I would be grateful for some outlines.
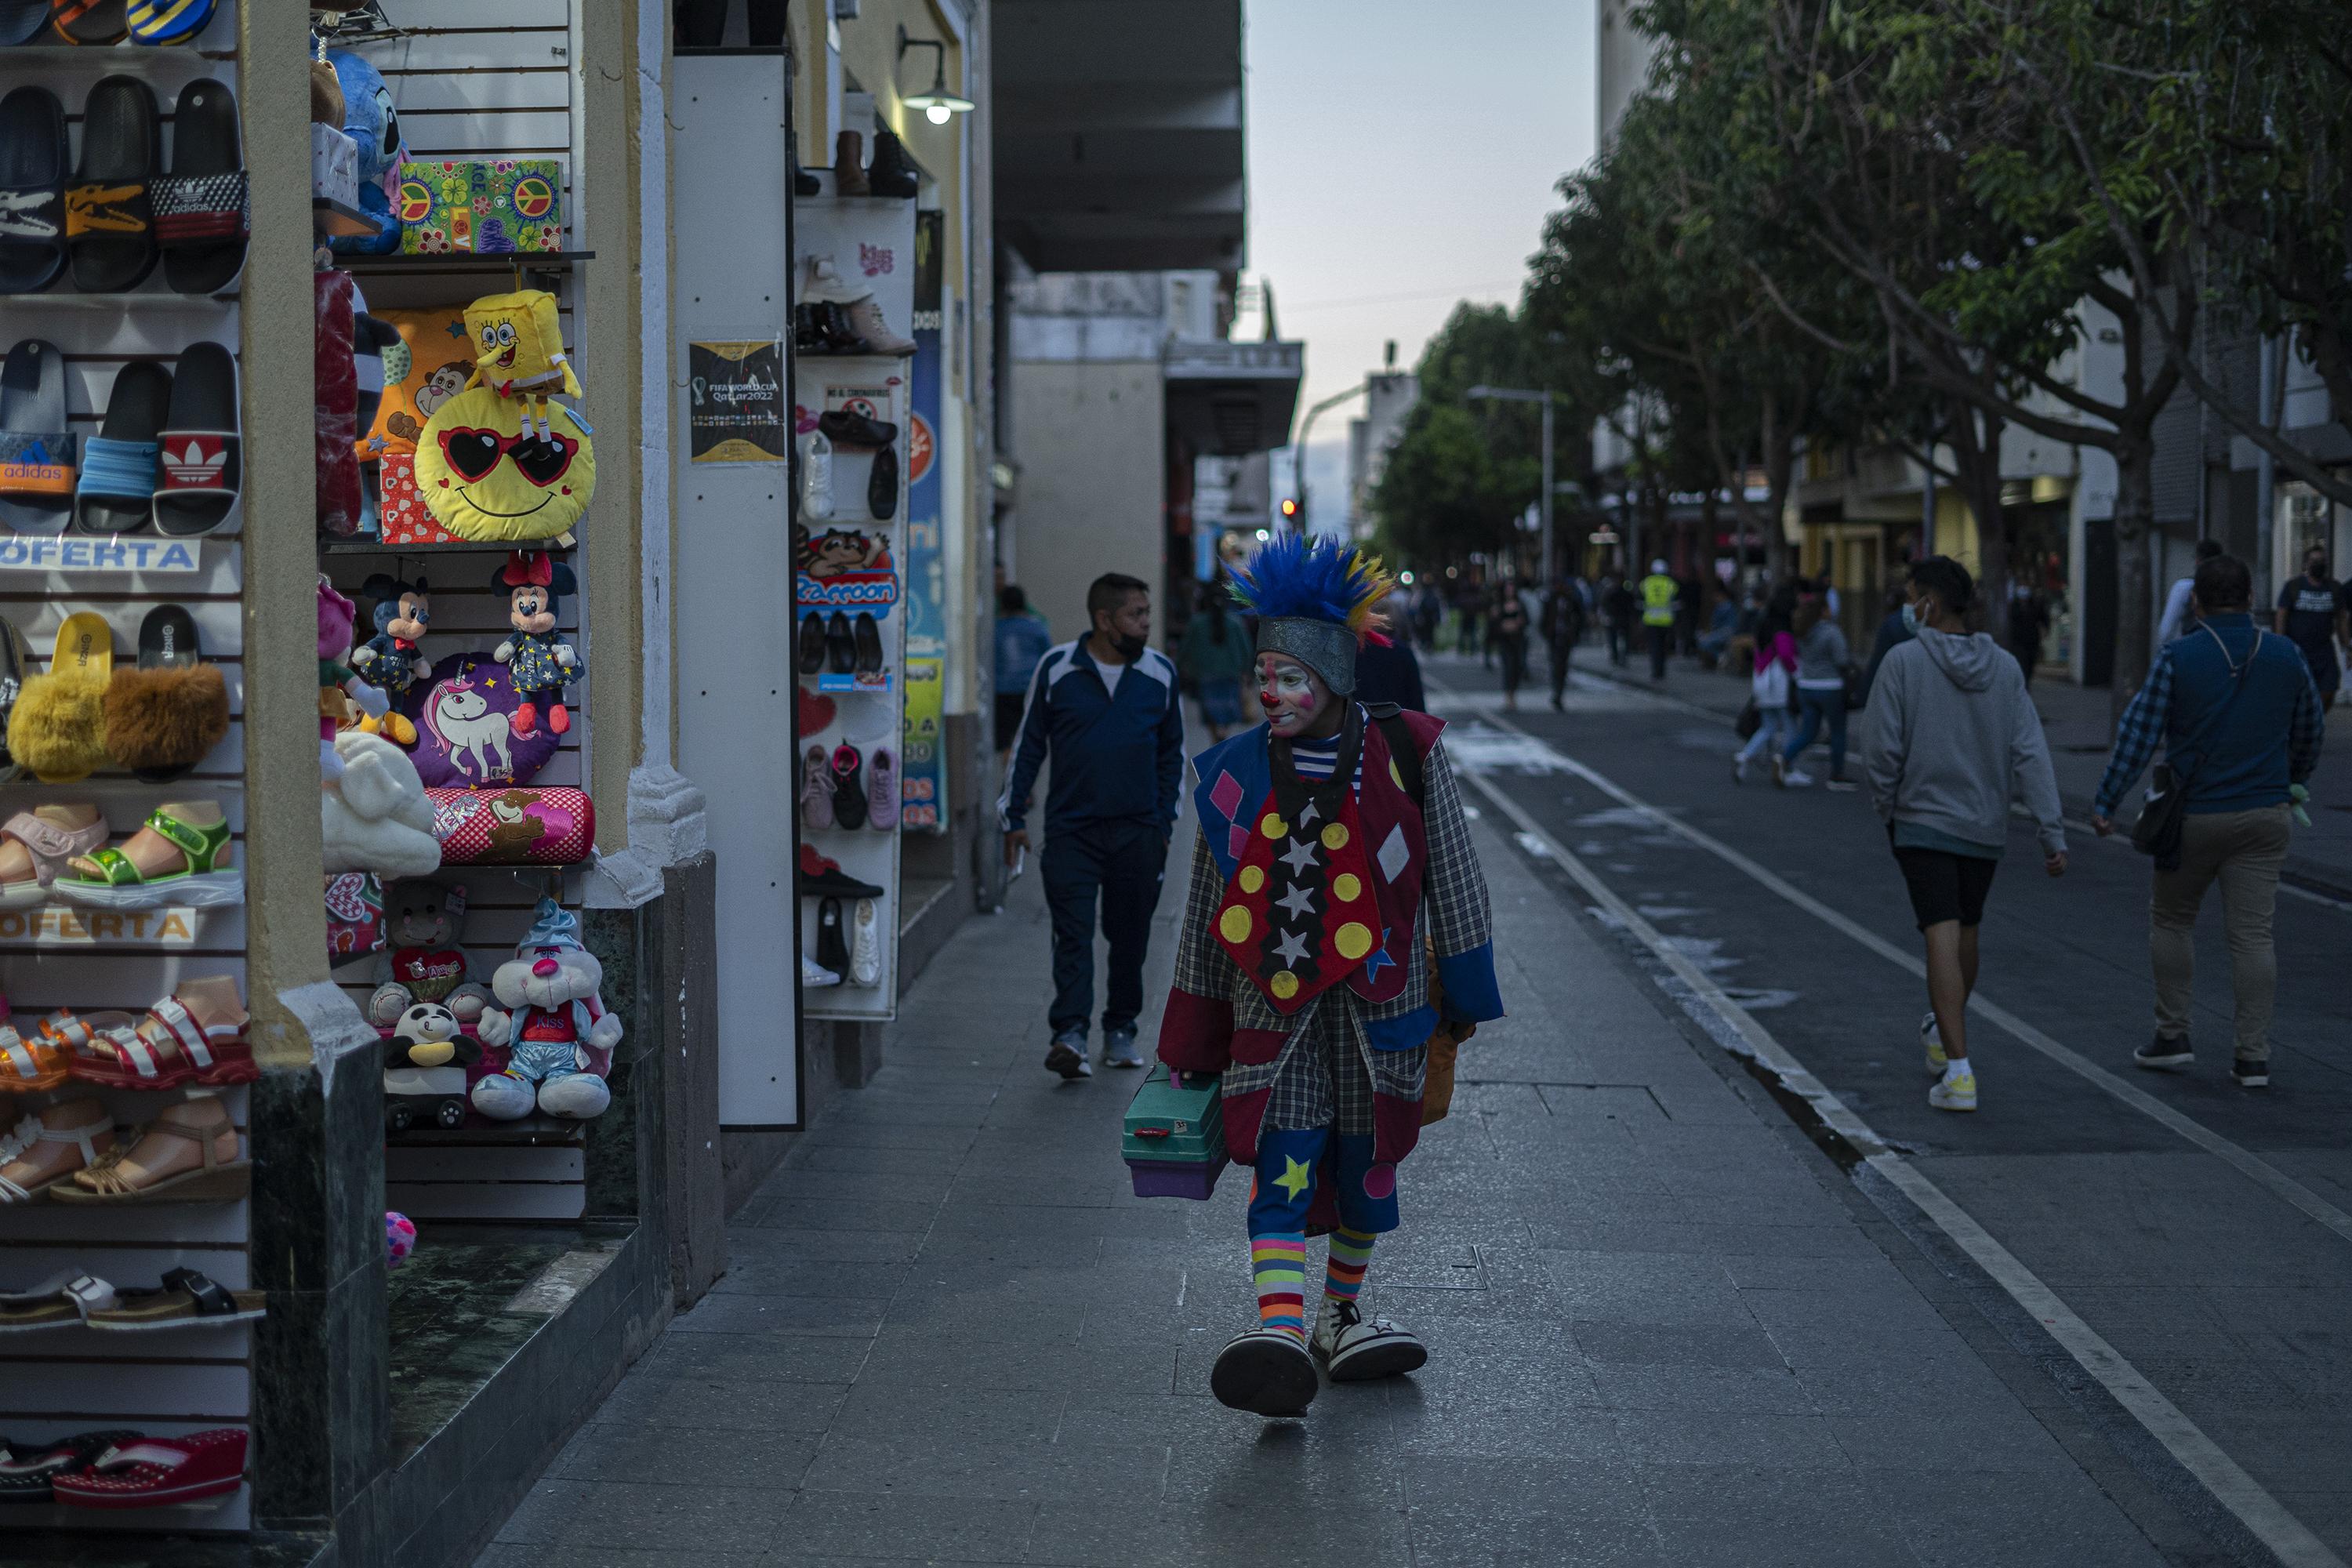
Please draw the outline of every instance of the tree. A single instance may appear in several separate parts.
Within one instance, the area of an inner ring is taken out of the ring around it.
[[[1481,383],[1518,386],[1535,385],[1524,323],[1507,308],[1463,303],[1427,344],[1415,369],[1421,395],[1387,461],[1370,500],[1383,549],[1398,565],[1434,568],[1461,563],[1473,554],[1502,555],[1518,542],[1517,521],[1540,492],[1540,411],[1529,405],[1492,402],[1465,404],[1467,389]]]

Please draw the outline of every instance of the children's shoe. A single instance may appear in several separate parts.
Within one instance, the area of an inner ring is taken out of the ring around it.
[[[812,745],[807,751],[803,763],[803,778],[801,795],[802,821],[805,828],[829,828],[835,824],[833,778],[824,749],[820,745]]]
[[[868,758],[867,779],[867,815],[869,825],[878,830],[895,829],[899,822],[900,782],[896,753],[887,747],[877,747]]]
[[[1145,1065],[1137,1044],[1136,1030],[1129,1028],[1106,1031],[1104,1058],[1106,1066],[1121,1068],[1140,1068]]]
[[[855,830],[866,826],[867,809],[866,793],[862,772],[864,758],[856,747],[845,742],[835,749],[831,762],[833,783],[833,816],[841,827]]]
[[[1928,1071],[1940,1078],[1948,1063],[1935,1014],[1932,1010],[1923,1015],[1919,1033]]]
[[[879,938],[877,905],[873,900],[860,900],[855,904],[852,917],[851,952],[848,977],[853,984],[867,987],[877,985],[881,978],[881,950]]]
[[[2239,1058],[2233,1061],[2232,1070],[2233,1078],[2239,1088],[2248,1089],[2267,1089],[2271,1083],[2266,1061],[2256,1061]]]
[[[1932,1108],[1958,1112],[1972,1112],[1978,1110],[1978,1090],[1972,1070],[1964,1068],[1956,1075],[1948,1073],[1930,1089],[1928,1101]]]
[[[2193,1065],[2193,1049],[2189,1037],[2170,1040],[2159,1034],[2155,1036],[2147,1045],[2136,1048],[2133,1057],[2134,1066],[2153,1070],[2178,1070]]]
[[[1333,1382],[1368,1381],[1415,1371],[1427,1363],[1427,1348],[1408,1331],[1383,1317],[1363,1318],[1356,1303],[1325,1295],[1311,1346],[1314,1356],[1323,1363]]]
[[[1281,1330],[1260,1328],[1243,1333],[1229,1342],[1214,1363],[1211,1381],[1212,1393],[1225,1406],[1272,1417],[1300,1415],[1305,1412],[1319,1390],[1315,1363],[1297,1334]]]
[[[843,930],[844,914],[839,898],[828,896],[820,900],[816,941],[816,959],[821,966],[837,974],[847,973],[850,968],[850,956]]]
[[[1065,1030],[1055,1037],[1044,1065],[1066,1079],[1089,1079],[1092,1069],[1087,1058],[1086,1032],[1082,1029]]]

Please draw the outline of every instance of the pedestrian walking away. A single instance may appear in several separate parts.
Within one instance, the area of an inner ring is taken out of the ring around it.
[[[1544,608],[1543,635],[1547,647],[1550,682],[1551,705],[1555,710],[1562,710],[1572,651],[1584,634],[1586,616],[1585,601],[1574,578],[1563,578],[1549,595]]]
[[[2190,608],[2194,582],[2193,573],[2175,580],[2168,590],[2166,605],[2158,624],[2157,645],[2159,648],[2193,629],[2194,619]],[[2200,564],[2223,552],[2223,547],[2218,540],[2203,539],[2195,547],[2195,562]]]
[[[1668,563],[1661,557],[1651,562],[1651,574],[1641,584],[1642,615],[1650,657],[1652,680],[1663,683],[1675,626],[1680,588],[1668,574]]]
[[[998,612],[993,625],[995,742],[1001,759],[1008,757],[1018,735],[1033,676],[1053,640],[1046,620],[1028,605],[1024,589],[1010,584],[998,590]]]
[[[1937,1077],[1928,1094],[1931,1107],[1957,1112],[1977,1110],[1980,1086],[1969,1052],[1965,1014],[1979,974],[1979,933],[1988,893],[2007,843],[2010,802],[2021,796],[2036,823],[2047,875],[2063,876],[2068,860],[2059,795],[2045,739],[2017,662],[1988,635],[1965,629],[1975,585],[1965,567],[1947,557],[1930,556],[1911,565],[1903,615],[1913,637],[1885,655],[1862,721],[1864,763],[1873,804],[1885,825],[1925,943],[1930,1007],[1919,1028],[1927,1066]]]
[[[2333,707],[2342,678],[2337,653],[2339,645],[2352,651],[2352,616],[2348,616],[2344,588],[2328,575],[2326,552],[2315,547],[2306,552],[2304,573],[2282,587],[2275,610],[2274,629],[2299,648],[2307,663],[2324,711]]]
[[[1631,584],[1620,577],[1612,577],[1603,584],[1602,605],[1607,630],[1610,660],[1613,668],[1622,668],[1628,663],[1633,627],[1641,604]]]
[[[1066,1079],[1088,1077],[1088,1024],[1093,1006],[1093,942],[1097,913],[1108,948],[1108,973],[1101,1020],[1107,1065],[1140,1068],[1135,1025],[1142,1005],[1142,971],[1151,918],[1158,904],[1183,767],[1183,733],[1176,669],[1168,658],[1148,647],[1151,621],[1150,588],[1137,578],[1114,574],[1097,578],[1087,592],[1090,634],[1048,650],[1033,678],[1013,762],[998,805],[1007,866],[1013,866],[1028,847],[1027,813],[1039,770],[1052,760],[1040,868],[1051,912],[1055,995],[1048,1019],[1054,1035],[1045,1064]]]
[[[2005,616],[2008,645],[2020,666],[2021,675],[2029,687],[2041,656],[2042,645],[2052,623],[2045,598],[2026,581],[2012,581]]]
[[[1392,629],[1385,641],[1378,636],[1369,636],[1360,649],[1357,661],[1358,700],[1367,704],[1387,703],[1418,711],[1427,707],[1419,662],[1407,637]],[[1398,596],[1392,593],[1373,619],[1374,627],[1393,626],[1397,617],[1387,613],[1396,605]]]
[[[1490,623],[1490,637],[1502,663],[1501,676],[1507,711],[1517,711],[1516,693],[1526,674],[1529,615],[1516,583],[1507,581],[1500,585]]]
[[[1318,1391],[1318,1360],[1335,1383],[1390,1376],[1423,1365],[1428,1351],[1402,1326],[1363,1310],[1361,1292],[1377,1237],[1399,1226],[1398,1167],[1419,1140],[1433,1033],[1455,1044],[1470,1025],[1499,1016],[1486,889],[1435,719],[1356,702],[1356,657],[1385,575],[1354,546],[1285,536],[1266,545],[1240,574],[1239,593],[1258,615],[1258,670],[1267,722],[1195,758],[1200,832],[1159,1052],[1174,1074],[1220,1074],[1224,1140],[1233,1161],[1255,1172],[1246,1230],[1259,1315],[1215,1360],[1211,1390],[1224,1405],[1272,1417],[1303,1413]],[[1331,1237],[1310,1332],[1306,1286],[1307,1237]]]
[[[1242,721],[1241,681],[1250,671],[1253,647],[1238,616],[1229,612],[1230,598],[1222,581],[1211,584],[1204,592],[1201,613],[1195,615],[1185,628],[1177,660],[1179,672],[1195,687],[1212,742],[1221,740]]]
[[[1829,790],[1852,790],[1857,787],[1846,773],[1847,733],[1846,686],[1851,656],[1846,639],[1821,597],[1809,597],[1800,604],[1793,631],[1801,657],[1795,682],[1801,714],[1796,733],[1781,754],[1783,784],[1790,787],[1807,787],[1814,781],[1797,765],[1826,724],[1832,766],[1826,782]]]
[[[1480,630],[1484,609],[1484,596],[1475,585],[1465,585],[1456,598],[1459,624],[1456,651],[1462,654],[1480,652],[1483,646]]]
[[[1734,784],[1744,784],[1749,764],[1769,753],[1775,784],[1783,783],[1791,682],[1801,662],[1801,654],[1786,621],[1769,607],[1755,636],[1750,702],[1759,726],[1733,758]]]
[[[2166,645],[2119,723],[2115,747],[2095,797],[2092,825],[2102,837],[2111,832],[2120,801],[2162,742],[2167,763],[2147,810],[2157,810],[2157,795],[2177,793],[2179,842],[2158,846],[2151,899],[2149,952],[2155,988],[2155,1035],[2133,1055],[2138,1067],[2173,1071],[2192,1065],[2193,931],[2207,889],[2221,886],[2234,1002],[2234,1078],[2242,1088],[2268,1087],[2269,1030],[2277,987],[2272,918],[2294,810],[2324,743],[2324,705],[2305,659],[2288,639],[2263,632],[2252,616],[2252,577],[2243,563],[2223,553],[2200,563],[2193,579],[2190,633]]]

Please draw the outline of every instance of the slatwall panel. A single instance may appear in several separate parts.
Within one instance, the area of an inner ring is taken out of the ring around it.
[[[570,180],[575,106],[573,26],[568,0],[497,0],[494,26],[481,0],[400,0],[388,15],[403,37],[357,47],[385,75],[413,158],[551,158],[560,169],[568,249],[576,247],[576,194]],[[541,1222],[580,1217],[586,1205],[580,1128],[535,1119],[502,1127],[478,1117],[453,1133],[420,1126],[392,1139],[387,1150],[387,1203],[422,1223],[444,1220]],[[431,659],[469,650],[486,656],[509,631],[505,595],[488,586],[504,553],[488,550],[355,552],[347,544],[324,559],[323,567],[341,590],[354,596],[373,572],[432,584],[434,633],[421,647]],[[583,413],[595,425],[598,387],[581,346],[576,276],[530,270],[527,255],[446,269],[419,262],[351,262],[371,310],[460,305],[477,296],[526,287],[555,292],[567,349],[588,393]],[[470,908],[460,935],[475,978],[485,983],[529,928],[536,900],[551,891],[576,909],[583,873],[550,868],[447,868],[437,879],[467,886]],[[590,729],[586,714],[598,661],[583,616],[589,565],[584,547],[563,552],[581,587],[562,604],[558,630],[578,648],[591,674],[569,690],[573,727],[531,784],[586,787]],[[378,954],[339,966],[333,976],[362,1005],[384,975]],[[597,506],[628,503],[611,496]]]
[[[58,623],[72,611],[95,610],[112,626],[117,663],[135,663],[139,622],[157,604],[183,604],[197,621],[203,651],[223,669],[234,714],[228,736],[188,778],[157,786],[110,768],[79,784],[0,785],[0,821],[39,804],[89,802],[100,805],[118,841],[163,802],[217,800],[236,835],[231,863],[242,866],[245,825],[240,522],[235,511],[221,531],[194,542],[200,569],[192,574],[0,571],[0,611],[32,644],[31,669],[46,668]],[[0,1431],[27,1440],[120,1426],[163,1437],[247,1421],[251,1405],[248,1325],[126,1333],[74,1329],[0,1335]],[[0,1288],[33,1286],[63,1268],[82,1268],[121,1287],[152,1287],[167,1268],[192,1266],[231,1290],[248,1286],[248,1203],[89,1206],[40,1202],[0,1206]],[[188,978],[228,973],[245,986],[246,917],[242,906],[194,912],[191,946],[142,947],[116,937],[130,927],[95,927],[100,940],[71,948],[37,944],[23,916],[0,914],[0,987],[22,1028],[56,1006],[139,1013]],[[193,299],[169,292],[160,268],[131,295],[0,297],[0,350],[27,336],[54,342],[67,356],[68,421],[85,438],[96,434],[115,376],[130,362],[172,362],[190,342],[239,345],[236,300]],[[169,168],[173,103],[184,84],[207,76],[238,88],[233,0],[226,0],[196,47],[0,50],[0,93],[31,82],[47,86],[67,107],[72,152],[79,160],[82,100],[95,80],[118,71],[136,74],[153,87],[164,116],[165,167]],[[55,1508],[9,1510],[9,1527],[236,1531],[248,1523],[247,1492],[219,1506],[103,1511]],[[59,1091],[19,1100],[7,1117],[60,1100],[96,1097],[126,1131],[173,1100],[216,1092],[243,1132],[247,1089],[139,1092],[70,1084]]]

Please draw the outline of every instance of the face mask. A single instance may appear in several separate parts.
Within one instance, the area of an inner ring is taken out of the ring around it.
[[[1904,628],[1907,634],[1916,636],[1921,625],[1916,610],[1912,603],[1906,599],[1901,606],[1901,618]]]

